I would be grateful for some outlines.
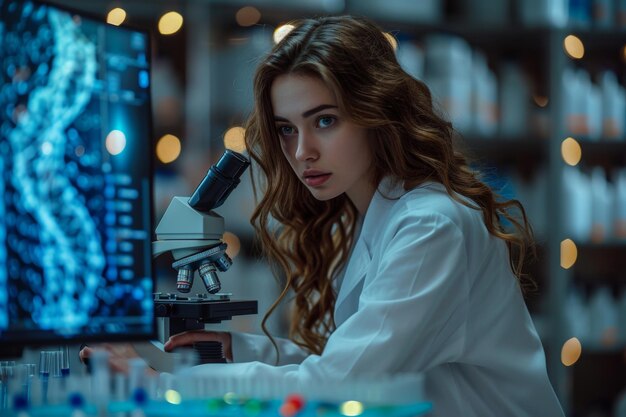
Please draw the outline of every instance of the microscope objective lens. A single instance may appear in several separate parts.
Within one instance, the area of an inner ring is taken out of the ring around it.
[[[177,289],[179,292],[186,293],[190,292],[193,282],[194,275],[193,274],[193,270],[189,268],[181,268],[178,270],[177,285]]]
[[[207,290],[208,293],[213,294],[219,292],[221,288],[221,284],[218,277],[216,272],[216,268],[213,264],[209,262],[204,262],[199,268],[199,273]]]

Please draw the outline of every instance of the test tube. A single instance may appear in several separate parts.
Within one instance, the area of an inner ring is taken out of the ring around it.
[[[90,376],[77,374],[72,376],[72,378],[66,378],[62,380],[66,382],[66,397],[69,401],[70,405],[73,409],[71,417],[76,417],[80,416],[85,417],[85,413],[83,411],[84,405],[88,403],[91,399],[91,391]]]
[[[31,404],[31,385],[36,373],[36,364],[20,364],[16,369],[16,375],[19,380],[21,387],[22,393],[26,400],[27,404]]]
[[[51,365],[50,372],[50,376],[54,378],[61,378],[63,377],[61,369],[62,369],[62,352],[57,350],[58,351],[51,351],[50,354],[51,359],[50,363]]]
[[[43,405],[48,403],[48,389],[49,379],[51,372],[53,356],[52,358],[53,351],[40,351],[39,369],[39,373],[41,385],[41,396]]]
[[[196,350],[191,348],[178,348],[172,353],[173,357],[174,367],[174,373],[177,374],[186,371],[199,364],[200,362],[199,356]]]
[[[191,348],[179,348],[172,353],[174,361],[174,372],[176,383],[176,390],[185,396],[193,396],[194,386],[191,378],[180,376],[186,371],[199,364],[200,360],[199,356],[196,350]]]
[[[56,404],[66,398],[67,381],[62,372],[62,352],[58,350],[55,350],[50,352],[51,361],[50,375],[52,378],[49,382],[50,384],[48,388],[48,402],[51,404]]]
[[[145,377],[147,366],[146,362],[140,358],[134,358],[129,360],[128,359],[129,369],[129,382],[128,386],[129,394],[129,398],[132,398],[136,390],[141,389],[145,390]]]
[[[110,387],[111,379],[108,361],[110,355],[107,351],[98,349],[93,352],[90,359],[92,368],[91,377],[91,401],[95,404],[99,414],[105,415],[111,395]]]
[[[0,409],[7,409],[9,405],[9,397],[10,393],[8,387],[14,375],[15,361],[0,361]]]
[[[60,347],[61,357],[61,375],[64,377],[68,377],[70,374],[70,365],[69,350],[69,346],[65,345]]]

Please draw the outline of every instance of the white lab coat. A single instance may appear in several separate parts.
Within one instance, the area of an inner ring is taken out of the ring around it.
[[[482,213],[454,201],[440,184],[430,183],[407,192],[385,180],[370,203],[358,237],[340,283],[334,314],[337,328],[329,338],[322,356],[308,355],[288,340],[280,339],[280,366],[274,366],[275,354],[272,345],[264,335],[233,333],[233,356],[235,364],[198,366],[197,372],[240,374],[260,378],[306,378],[320,381],[401,373],[424,373],[426,399],[433,402],[433,416],[445,417],[472,416],[560,417],[563,413],[547,376],[543,349],[524,302],[517,282],[511,271],[504,242],[489,235],[482,220]]]

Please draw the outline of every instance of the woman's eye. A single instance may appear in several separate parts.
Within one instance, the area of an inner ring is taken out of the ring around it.
[[[336,120],[335,117],[331,116],[323,116],[318,119],[318,127],[321,128],[326,128],[334,124]]]
[[[295,128],[294,128],[290,126],[280,126],[279,128],[278,126],[278,131],[281,136],[289,136],[295,134]]]

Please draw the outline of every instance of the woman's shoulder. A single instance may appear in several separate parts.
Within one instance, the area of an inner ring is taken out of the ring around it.
[[[387,231],[386,238],[391,239],[402,230],[412,230],[419,234],[426,233],[438,239],[461,239],[468,254],[480,258],[480,251],[488,247],[493,240],[484,223],[482,212],[473,201],[461,195],[457,195],[459,200],[450,195],[442,184],[436,183],[428,183],[406,191],[397,201],[394,208],[390,214],[390,223]]]
[[[441,183],[425,183],[407,190],[400,183],[382,183],[371,204],[363,225],[362,234],[367,240],[372,242],[376,240],[387,241],[391,239],[406,228],[426,231],[431,229],[433,225],[437,226],[438,233],[442,233],[446,230],[458,229],[463,236],[483,236],[486,231],[480,210],[469,207],[452,197]],[[444,227],[448,225],[453,227]]]
[[[433,217],[431,216],[440,217],[451,221],[459,227],[464,228],[471,225],[482,225],[482,214],[474,202],[464,196],[458,195],[454,197],[447,191],[443,184],[434,182],[428,182],[406,191],[399,199],[396,209],[396,214],[418,218],[424,216]]]

